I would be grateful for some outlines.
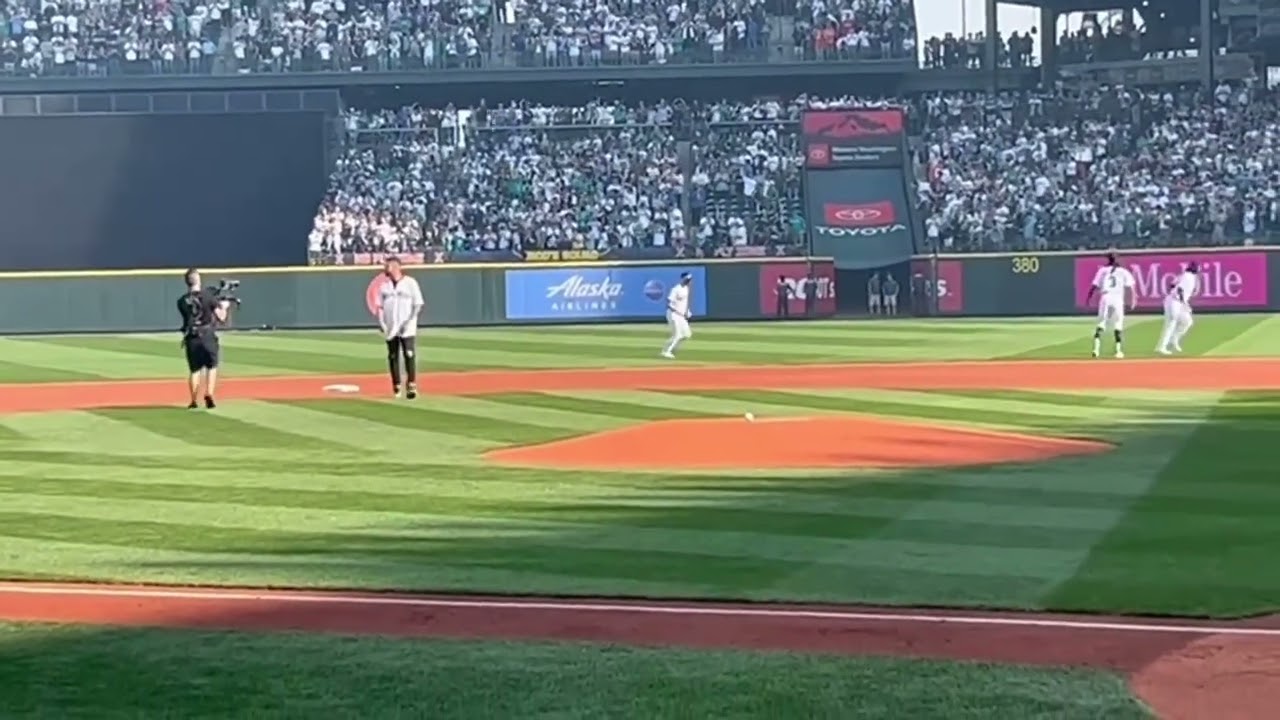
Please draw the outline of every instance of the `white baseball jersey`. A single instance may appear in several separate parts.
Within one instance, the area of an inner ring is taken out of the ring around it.
[[[397,283],[389,279],[380,286],[378,297],[378,313],[382,327],[386,328],[386,339],[390,340],[399,337],[416,337],[417,329],[417,316],[424,304],[423,296],[419,285],[415,279],[404,275]]]
[[[677,284],[670,289],[667,298],[668,312],[673,313],[681,317],[687,317],[689,314],[689,287],[683,284]]]
[[[1100,304],[1123,304],[1126,294],[1126,288],[1132,288],[1136,286],[1136,279],[1128,269],[1118,266],[1105,266],[1098,269],[1093,281],[1093,286],[1099,290],[1101,298]]]
[[[1198,282],[1196,274],[1185,270],[1178,278],[1174,286],[1169,291],[1169,296],[1184,303],[1189,304],[1196,291]]]

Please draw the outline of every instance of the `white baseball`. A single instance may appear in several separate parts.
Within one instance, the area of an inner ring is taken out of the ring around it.
[[[755,418],[754,414],[750,412],[748,412],[744,414],[744,418],[749,422],[753,422]]]

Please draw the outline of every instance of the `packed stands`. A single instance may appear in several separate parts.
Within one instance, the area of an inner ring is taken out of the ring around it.
[[[912,0],[686,0],[666,4],[651,0],[501,0],[222,0],[2,0],[0,12],[0,73],[21,76],[71,75],[329,72],[366,72],[502,66],[550,66],[787,61],[840,61],[915,57],[916,25]]]
[[[430,246],[451,249],[596,248],[676,244],[703,247],[800,243],[804,228],[796,122],[804,106],[896,102],[880,98],[799,99],[789,102],[631,105],[596,102],[573,107],[519,106],[431,111],[412,108],[347,116],[348,140],[311,238],[312,251],[399,251]],[[1250,86],[1221,86],[1211,94],[1189,89],[1174,93],[1101,88],[1089,93],[948,94],[897,100],[908,108],[918,150],[914,169],[924,239],[935,248],[951,252],[1173,244],[1225,244],[1253,242],[1280,225],[1280,106],[1275,95]],[[678,120],[691,122],[693,151],[687,168],[681,166],[674,129]]]

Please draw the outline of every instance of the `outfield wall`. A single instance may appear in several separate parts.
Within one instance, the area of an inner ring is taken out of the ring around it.
[[[422,285],[426,304],[424,324],[448,326],[661,320],[665,312],[665,293],[683,271],[694,275],[693,310],[698,317],[716,320],[747,320],[774,317],[777,307],[775,290],[779,277],[800,278],[812,268],[818,280],[812,315],[825,318],[835,314],[835,271],[831,258],[723,260],[702,259],[635,263],[593,263],[443,264],[409,268]],[[181,270],[53,273],[0,273],[0,334],[151,331],[174,330],[179,324],[175,301],[183,291]],[[305,268],[247,268],[203,271],[206,284],[225,276],[241,280],[242,307],[234,314],[236,328],[305,328],[372,327],[371,298],[382,278],[377,267],[309,267]],[[807,306],[799,296],[789,304],[792,315],[804,315]]]
[[[943,255],[913,258],[909,270],[913,294],[924,299],[916,304],[939,316],[1047,316],[1092,313],[1085,300],[1095,271],[1103,262],[1103,252],[1079,253],[1045,252],[1014,254]],[[1192,248],[1163,251],[1121,251],[1121,262],[1136,275],[1139,312],[1161,312],[1164,290],[1190,260],[1201,264],[1201,289],[1193,303],[1198,312],[1239,312],[1280,310],[1280,246],[1221,249]],[[856,296],[849,280],[841,286],[846,295]]]

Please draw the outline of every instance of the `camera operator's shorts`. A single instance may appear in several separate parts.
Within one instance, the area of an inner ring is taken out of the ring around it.
[[[194,373],[201,370],[218,368],[219,359],[219,343],[216,336],[195,335],[187,337],[184,342],[184,348],[189,371]]]

